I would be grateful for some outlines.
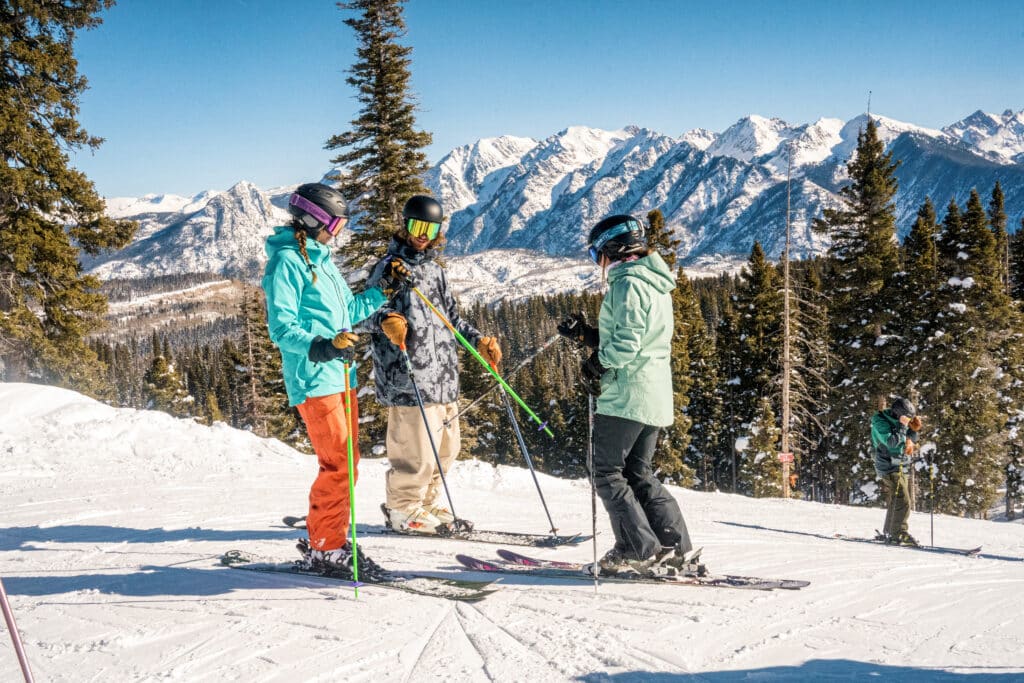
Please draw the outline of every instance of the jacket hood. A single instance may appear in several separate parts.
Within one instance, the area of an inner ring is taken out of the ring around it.
[[[289,226],[278,226],[274,228],[274,233],[265,240],[265,251],[269,259],[273,258],[278,252],[290,250],[299,253],[298,243],[295,238],[295,230]],[[329,247],[320,243],[313,239],[307,238],[306,243],[306,249],[311,261],[315,263],[321,262],[325,257],[329,257],[330,251]]]
[[[636,277],[650,284],[656,291],[664,293],[672,291],[676,285],[675,276],[661,256],[656,251],[640,259],[620,263],[611,269],[608,274],[609,284],[620,278],[627,277]]]

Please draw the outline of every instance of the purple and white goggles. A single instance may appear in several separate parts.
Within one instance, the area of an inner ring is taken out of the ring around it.
[[[289,205],[294,206],[305,212],[324,225],[324,227],[331,236],[335,236],[342,228],[348,216],[332,216],[317,205],[298,194],[293,193],[289,200]]]

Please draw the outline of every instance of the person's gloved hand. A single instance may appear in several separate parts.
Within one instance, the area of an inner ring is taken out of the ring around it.
[[[400,348],[404,346],[408,328],[408,324],[406,319],[402,314],[395,312],[387,313],[381,323],[381,329],[390,342]]]
[[[599,381],[603,375],[607,370],[600,362],[598,356],[598,351],[595,350],[582,364],[582,373],[585,379],[589,381]]]
[[[338,333],[331,341],[318,336],[312,341],[307,356],[313,363],[326,362],[340,358],[345,362],[350,362],[354,359],[356,350],[355,345],[358,340],[358,336],[350,332],[345,331]]]
[[[576,313],[562,321],[557,326],[558,333],[567,338],[575,342],[582,347],[597,348],[599,344],[599,330],[586,322],[585,316],[581,313]]]
[[[915,446],[914,442],[908,437],[906,440],[904,452],[908,456],[913,454]]]
[[[496,337],[486,337],[481,337],[477,345],[477,350],[484,359],[489,364],[496,367],[501,362],[503,355]]]
[[[412,274],[408,267],[401,259],[393,258],[385,267],[382,275],[377,285],[389,299],[406,286],[414,286],[414,279]]]
[[[923,422],[920,416],[914,416],[907,425],[909,430],[919,432],[923,426]]]

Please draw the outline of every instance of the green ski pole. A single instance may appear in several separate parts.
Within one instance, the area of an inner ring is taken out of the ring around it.
[[[359,578],[358,573],[358,553],[356,529],[355,499],[354,492],[354,461],[353,430],[351,414],[351,405],[352,395],[350,381],[350,363],[344,362],[345,382],[345,408],[347,433],[347,459],[350,517],[350,530],[352,549],[352,566],[354,582],[354,596],[358,599]]]

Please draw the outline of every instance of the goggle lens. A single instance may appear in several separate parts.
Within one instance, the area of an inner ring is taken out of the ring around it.
[[[340,217],[335,217],[324,227],[331,236],[334,236],[341,231],[347,221],[347,217],[339,216]]]
[[[599,262],[598,250],[591,246],[588,250],[588,254],[591,259],[595,264]]]
[[[408,219],[406,225],[407,232],[414,237],[426,237],[430,240],[435,239],[439,233],[441,225],[439,222],[432,222],[415,219]]]

